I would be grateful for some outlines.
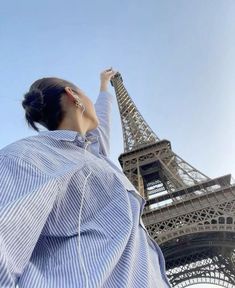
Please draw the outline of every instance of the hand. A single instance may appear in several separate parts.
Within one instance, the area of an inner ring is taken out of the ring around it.
[[[100,77],[101,83],[100,87],[100,91],[107,91],[108,87],[108,85],[111,79],[117,72],[117,71],[112,70],[112,66],[110,69],[107,69],[101,72]]]

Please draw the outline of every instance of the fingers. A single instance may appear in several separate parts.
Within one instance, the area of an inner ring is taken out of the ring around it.
[[[114,70],[106,72],[106,75],[113,77],[117,72],[118,71],[112,71]]]
[[[108,69],[104,70],[105,74],[106,74],[113,75],[111,74],[115,75],[118,71],[113,70],[113,68],[111,67]]]
[[[102,73],[101,71],[100,78],[102,83],[108,83],[115,75],[118,71],[114,71],[111,66],[110,68],[105,70]]]
[[[107,72],[112,71],[112,67],[110,67],[110,68],[105,70],[105,72]]]

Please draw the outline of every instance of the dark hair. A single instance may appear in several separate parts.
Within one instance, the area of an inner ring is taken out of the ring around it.
[[[22,101],[22,105],[25,110],[25,117],[28,124],[30,126],[37,131],[39,130],[35,123],[36,122],[42,125],[49,130],[56,130],[64,116],[64,112],[61,106],[61,98],[65,90],[64,87],[69,87],[74,90],[78,90],[76,86],[70,82],[59,78],[51,77],[39,79],[33,83],[30,87],[29,91],[24,96],[24,100]]]

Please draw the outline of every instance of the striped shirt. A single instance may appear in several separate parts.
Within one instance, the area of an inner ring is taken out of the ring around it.
[[[148,233],[142,221],[141,216],[146,202],[125,175],[109,158],[110,147],[109,142],[111,122],[111,108],[114,97],[109,92],[100,92],[95,105],[96,112],[99,119],[99,126],[83,135],[76,131],[68,130],[40,131],[37,135],[24,138],[12,143],[0,150],[0,287],[49,288],[73,288],[77,287],[94,288],[150,287],[155,288],[171,287],[165,273],[165,264],[163,255],[159,247]]]

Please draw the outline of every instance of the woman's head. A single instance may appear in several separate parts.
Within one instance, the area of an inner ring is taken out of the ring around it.
[[[86,96],[84,92],[71,82],[59,78],[51,77],[43,78],[36,81],[32,84],[29,90],[24,96],[24,100],[22,101],[22,105],[25,110],[25,116],[28,123],[31,127],[37,131],[39,130],[35,123],[39,123],[40,124],[49,130],[66,129],[80,131],[83,135],[83,131],[87,131],[96,128],[99,122],[92,101]]]

